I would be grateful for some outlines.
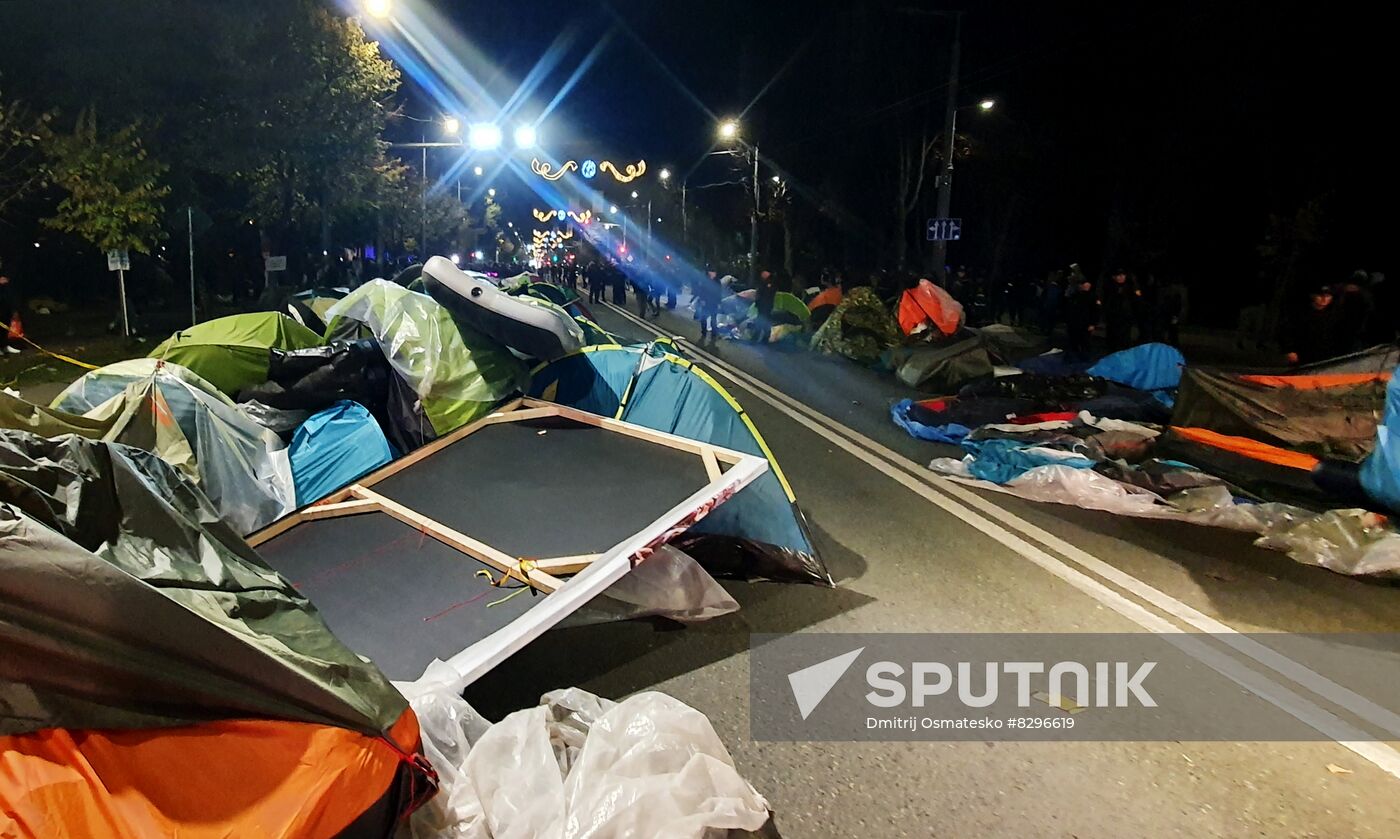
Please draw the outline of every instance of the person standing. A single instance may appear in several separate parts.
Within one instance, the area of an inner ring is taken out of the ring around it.
[[[1299,314],[1282,335],[1280,343],[1287,347],[1286,359],[1289,364],[1305,364],[1332,358],[1345,352],[1350,336],[1343,332],[1344,318],[1339,306],[1335,302],[1333,289],[1325,286],[1317,289],[1310,295],[1310,305]]]
[[[705,272],[705,276],[699,280],[695,293],[697,318],[700,323],[700,340],[704,341],[708,337],[715,337],[715,322],[722,291],[721,282],[717,271],[712,267]]]
[[[753,326],[755,343],[768,343],[771,332],[771,322],[777,289],[775,279],[771,271],[763,270],[759,274],[755,306],[757,313]]]
[[[592,261],[584,268],[584,282],[588,290],[590,304],[602,303],[602,274],[596,261]]]
[[[1106,329],[1106,335],[1109,351],[1117,351],[1130,347],[1132,340],[1132,332],[1137,306],[1137,290],[1129,281],[1127,273],[1122,269],[1115,269],[1103,292],[1101,302]]]
[[[1080,274],[1080,281],[1066,300],[1067,351],[1080,357],[1087,356],[1090,350],[1090,339],[1096,330],[1100,314],[1100,304],[1094,292],[1092,281]]]
[[[5,354],[18,354],[22,351],[12,343],[11,328],[16,314],[19,308],[19,296],[14,282],[6,271],[3,261],[0,259],[0,346]]]

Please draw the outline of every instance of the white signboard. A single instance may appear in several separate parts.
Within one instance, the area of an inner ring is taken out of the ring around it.
[[[130,270],[130,263],[128,250],[114,250],[107,251],[107,265],[109,271],[126,271]]]
[[[269,272],[287,271],[287,256],[269,256],[265,258],[265,270]]]

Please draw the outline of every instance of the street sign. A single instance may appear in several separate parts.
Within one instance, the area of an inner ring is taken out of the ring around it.
[[[130,263],[128,250],[110,250],[106,253],[108,270],[113,272],[130,270]]]
[[[267,256],[265,259],[265,270],[269,272],[287,271],[287,256]]]
[[[961,238],[962,220],[958,218],[932,218],[928,220],[926,233],[928,241],[956,241]]]

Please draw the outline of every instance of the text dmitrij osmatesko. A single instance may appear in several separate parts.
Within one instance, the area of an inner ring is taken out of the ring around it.
[[[1076,721],[1071,717],[1021,717],[999,718],[990,717],[968,718],[943,718],[910,716],[906,717],[886,718],[866,717],[866,730],[905,731],[932,730],[987,730],[1043,728],[1048,729],[1073,729]]]
[[[1069,660],[1050,664],[1035,661],[981,663],[977,671],[972,663],[912,662],[908,668],[894,661],[878,661],[867,667],[866,682],[873,689],[864,696],[871,704],[885,709],[908,705],[922,708],[928,699],[954,693],[960,703],[967,707],[982,708],[992,706],[1002,694],[1002,681],[1013,681],[1017,707],[1030,708],[1032,699],[1032,677],[1043,675],[1048,683],[1049,704],[1059,706],[1068,698],[1080,707],[1123,708],[1134,702],[1143,707],[1157,707],[1157,703],[1142,685],[1157,663],[1095,662],[1090,665]]]

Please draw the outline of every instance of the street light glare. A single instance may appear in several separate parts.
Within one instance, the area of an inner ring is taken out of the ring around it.
[[[995,100],[991,99],[983,99],[979,104],[979,108],[983,111],[991,111],[995,106]]]
[[[733,120],[727,120],[719,125],[718,132],[721,139],[729,140],[734,139],[739,135],[739,124]]]
[[[473,171],[475,175],[479,177],[483,175],[484,171],[483,167],[479,166],[475,166]]]
[[[488,196],[494,198],[496,194],[496,190],[493,188],[489,188],[488,191]]]
[[[659,173],[659,178],[663,181],[667,181],[671,176],[671,171],[667,168],[662,168]]]
[[[536,144],[538,140],[538,136],[536,128],[531,125],[522,125],[517,127],[514,133],[514,140],[515,144],[518,148],[525,149],[533,148]]]
[[[637,199],[639,196],[638,192],[634,190],[630,193],[630,197],[633,199]]]
[[[773,175],[771,181],[776,184],[781,182],[781,177],[778,175]]]
[[[481,151],[493,150],[499,147],[502,141],[502,133],[500,127],[492,123],[479,123],[471,126],[469,130],[468,141],[471,148]]]
[[[379,19],[384,19],[389,17],[392,11],[392,0],[365,0],[365,10],[370,16]]]
[[[461,122],[456,118],[450,116],[443,119],[443,131],[448,135],[455,136],[459,134],[461,127]]]
[[[609,210],[610,214],[614,214],[618,213],[618,207],[615,205],[610,205]]]

